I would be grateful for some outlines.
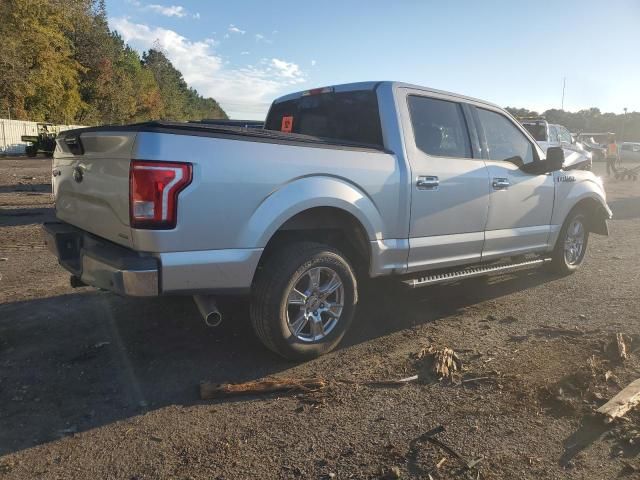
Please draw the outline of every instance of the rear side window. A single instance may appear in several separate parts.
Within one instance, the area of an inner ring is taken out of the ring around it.
[[[572,143],[572,139],[571,135],[569,131],[562,127],[558,127],[557,129],[558,133],[558,137],[561,142]]]
[[[479,108],[477,110],[479,120],[484,131],[488,153],[489,160],[496,160],[509,161],[518,165],[534,162],[533,146],[526,136],[506,117],[498,113]]]
[[[523,125],[532,135],[536,141],[546,141],[547,137],[546,126],[540,123],[524,123]]]
[[[296,133],[332,139],[373,145],[383,147],[379,110],[376,93],[370,89],[361,91],[333,92],[306,95],[302,97],[273,104],[266,119],[265,129]]]
[[[430,155],[449,157],[472,158],[469,136],[466,124],[460,104],[448,101],[414,95],[409,95],[408,100],[410,114],[416,145],[419,149]]]

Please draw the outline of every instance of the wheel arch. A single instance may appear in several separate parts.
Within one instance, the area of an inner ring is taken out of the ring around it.
[[[259,267],[274,253],[288,243],[295,242],[312,241],[329,245],[343,252],[351,262],[354,269],[359,273],[368,272],[371,264],[372,249],[365,227],[355,215],[348,211],[338,207],[320,206],[306,209],[297,213],[284,221],[272,235],[265,246],[259,263]]]
[[[575,203],[571,209],[567,214],[563,222],[574,212],[579,210],[584,212],[587,217],[588,223],[587,227],[590,232],[601,235],[608,235],[608,226],[606,221],[611,218],[611,215],[608,206],[599,197],[591,196],[585,196]]]

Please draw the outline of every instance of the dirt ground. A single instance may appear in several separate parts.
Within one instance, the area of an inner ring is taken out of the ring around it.
[[[0,479],[107,479],[374,478],[593,479],[640,478],[640,413],[631,411],[626,420],[606,425],[591,412],[640,375],[640,182],[607,181],[607,191],[615,219],[610,223],[611,237],[591,236],[586,266],[570,277],[558,278],[538,270],[409,291],[387,280],[365,282],[357,318],[340,349],[322,358],[300,365],[285,362],[262,347],[251,333],[245,301],[228,299],[222,303],[226,321],[219,329],[206,328],[190,298],[129,299],[88,288],[73,290],[68,285],[68,275],[43,247],[39,224],[53,217],[49,181],[50,159],[0,159]],[[295,378],[317,376],[333,381],[326,390],[301,394],[278,394],[211,401],[199,401],[199,382],[240,382],[268,376]],[[423,368],[415,354],[428,345],[453,347],[463,360],[462,378],[470,381],[413,383],[402,387],[364,386],[335,380],[397,379],[411,375]],[[624,334],[631,355],[625,363],[613,360],[605,345],[617,331]],[[464,472],[460,461],[422,435],[440,424],[446,429],[435,437],[476,465]]]

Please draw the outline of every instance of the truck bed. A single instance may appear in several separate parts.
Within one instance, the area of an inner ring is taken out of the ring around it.
[[[200,136],[220,138],[235,140],[296,145],[310,147],[386,151],[381,146],[377,145],[340,140],[293,133],[288,133],[272,130],[249,128],[227,125],[179,122],[161,121],[151,121],[127,125],[110,125],[68,130],[60,134],[58,138],[61,139],[77,137],[83,133],[96,132],[147,132],[194,136]]]

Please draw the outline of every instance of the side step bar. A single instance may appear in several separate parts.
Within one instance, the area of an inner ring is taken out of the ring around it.
[[[411,288],[416,288],[455,280],[464,279],[495,273],[506,273],[524,269],[538,267],[550,261],[550,258],[525,261],[520,263],[506,264],[497,264],[472,268],[468,268],[458,271],[430,275],[402,281],[404,284]]]

